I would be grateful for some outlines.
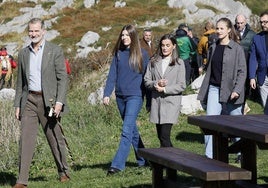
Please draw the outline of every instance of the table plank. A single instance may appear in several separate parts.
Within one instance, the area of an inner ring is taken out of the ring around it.
[[[234,135],[238,137],[241,137],[264,143],[268,143],[268,116],[266,115],[239,115],[235,116],[227,115],[218,115],[212,116],[214,115],[210,116],[189,116],[188,119],[188,123],[194,125],[198,126],[203,129],[206,129],[218,132],[225,133],[230,135]]]

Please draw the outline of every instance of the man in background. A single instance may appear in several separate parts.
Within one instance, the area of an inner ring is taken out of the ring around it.
[[[237,32],[240,39],[240,44],[244,49],[246,59],[247,63],[247,72],[248,72],[250,48],[252,42],[253,36],[254,38],[255,33],[252,29],[251,31],[250,25],[247,22],[247,21],[246,17],[242,14],[238,14],[235,19],[235,24],[234,26]],[[257,90],[250,89],[250,86],[248,76],[247,76],[245,88],[245,101],[247,97],[251,97],[256,100],[258,97],[259,99]],[[243,113],[245,114],[249,112],[251,110],[246,102],[243,108]]]
[[[8,53],[6,47],[2,47],[0,50],[0,90],[4,88],[11,88],[13,85],[13,71],[17,66],[17,64],[13,57],[9,54]]]
[[[140,43],[141,47],[145,49],[147,52],[150,58],[151,57],[152,57],[154,53],[155,49],[154,51],[154,45],[152,41],[153,36],[152,35],[152,30],[148,28],[146,29],[144,29],[143,33],[143,37],[140,41]]]
[[[190,38],[188,34],[189,32],[189,27],[187,24],[183,23],[179,25],[175,35],[178,47],[178,49],[179,57],[184,61],[186,73],[185,72],[186,80],[186,84],[187,86],[193,81],[191,77],[192,75],[192,67],[191,65],[193,57],[197,57],[195,56],[196,52],[196,47],[195,43],[191,37]]]
[[[215,27],[212,21],[207,21],[205,24],[204,31],[203,35],[201,37],[199,42],[197,46],[197,51],[200,56],[201,56],[200,60],[198,64],[199,68],[199,72],[200,74],[203,73],[203,67],[206,65],[207,61],[207,55],[209,46],[211,45],[209,41],[209,37],[212,35],[216,35],[216,32]]]
[[[264,108],[264,114],[268,114],[268,104],[267,100],[268,90],[268,58],[268,11],[264,11],[266,12],[261,13],[260,18],[260,22],[259,20],[262,30],[262,31],[255,35],[252,42],[249,61],[249,73],[250,85],[252,89],[256,89],[258,83],[258,86],[262,103],[262,104]]]

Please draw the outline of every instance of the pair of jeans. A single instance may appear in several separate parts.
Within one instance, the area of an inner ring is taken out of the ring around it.
[[[228,103],[228,102],[223,104],[219,102],[219,94],[220,88],[216,86],[210,85],[209,88],[206,113],[208,115],[219,115],[223,114],[234,115],[242,115],[242,104],[238,104]],[[213,138],[212,135],[205,135],[205,155],[209,158],[213,158],[213,154],[212,147]]]
[[[146,164],[144,158],[138,156],[137,153],[138,148],[144,148],[144,146],[139,133],[136,122],[139,113],[142,107],[143,101],[141,96],[117,96],[116,99],[117,104],[121,117],[123,121],[122,131],[120,140],[119,147],[113,160],[111,166],[120,170],[124,170],[127,159],[130,151],[131,145],[132,145],[134,150],[138,166],[142,166]]]

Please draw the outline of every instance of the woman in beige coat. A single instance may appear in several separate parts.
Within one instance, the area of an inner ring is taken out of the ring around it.
[[[181,96],[186,86],[185,69],[183,60],[179,59],[177,45],[176,40],[171,34],[165,34],[160,40],[156,54],[153,56],[148,65],[144,78],[145,87],[152,91],[151,105],[150,114],[150,121],[156,124],[157,133],[159,138],[161,147],[172,147],[172,144],[170,140],[170,134],[172,125],[178,122],[178,118],[180,110],[181,102]]]

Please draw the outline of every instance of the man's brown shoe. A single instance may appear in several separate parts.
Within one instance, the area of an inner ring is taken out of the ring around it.
[[[16,184],[11,188],[27,188],[27,185],[20,184],[16,183],[18,184]]]
[[[65,175],[60,177],[60,182],[66,182],[70,180],[69,176]]]

